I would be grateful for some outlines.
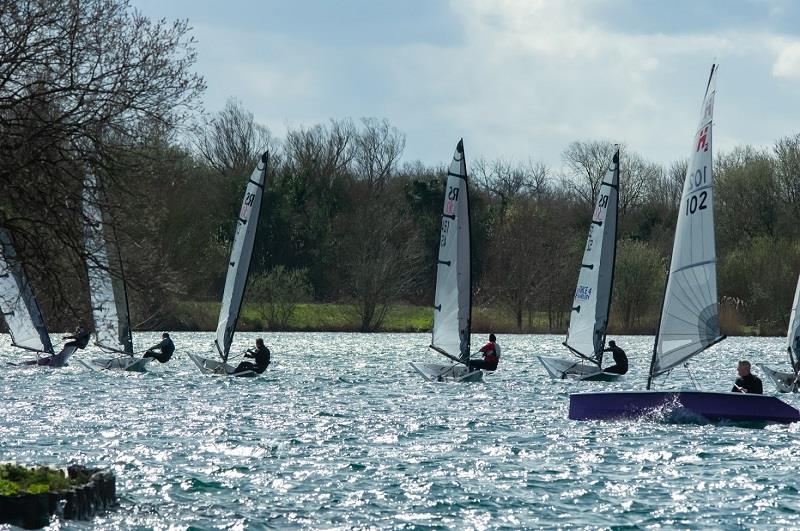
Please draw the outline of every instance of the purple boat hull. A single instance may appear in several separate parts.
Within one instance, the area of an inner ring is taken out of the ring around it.
[[[640,417],[669,412],[681,408],[710,421],[756,421],[780,423],[788,423],[800,421],[800,411],[773,396],[735,393],[688,391],[625,391],[619,392],[577,393],[570,395],[569,420],[608,420]]]

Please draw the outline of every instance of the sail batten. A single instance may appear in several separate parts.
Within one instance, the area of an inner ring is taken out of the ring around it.
[[[0,228],[0,310],[7,325],[10,333],[13,345],[26,350],[53,354],[53,349],[43,317],[23,267],[16,254],[10,233],[4,228]]]
[[[243,300],[261,207],[262,196],[266,179],[268,153],[265,151],[248,181],[242,205],[237,217],[236,230],[232,247],[214,343],[222,360],[227,361]]]
[[[712,127],[716,68],[712,67],[701,110],[701,117],[692,145],[692,152],[686,174],[679,209],[672,255],[662,307],[660,322],[655,342],[649,380],[677,366],[725,338],[720,334],[713,204]]]
[[[602,357],[610,310],[616,251],[616,233],[618,213],[619,169],[619,149],[617,149],[600,184],[590,225],[586,244],[580,267],[567,336],[564,345],[572,352],[600,366],[602,362]]]
[[[470,348],[471,306],[470,224],[467,174],[463,146],[463,141],[459,141],[448,172],[442,215],[439,252],[437,262],[437,276],[431,348],[462,360],[469,360]]]
[[[91,172],[86,174],[83,193],[84,235],[84,243],[92,313],[97,345],[105,351],[133,355],[132,333],[127,298],[127,291],[122,274],[122,263],[118,247],[111,245],[105,232],[103,216],[100,206],[100,194],[96,178]],[[112,261],[114,269],[115,275],[112,275]]]

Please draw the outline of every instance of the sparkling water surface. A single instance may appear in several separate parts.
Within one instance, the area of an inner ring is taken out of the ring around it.
[[[561,336],[523,335],[498,337],[504,350],[499,371],[476,384],[430,384],[412,371],[408,361],[438,362],[445,359],[428,349],[428,334],[237,333],[233,351],[241,351],[262,334],[274,357],[268,372],[255,380],[200,375],[184,352],[210,352],[211,333],[174,333],[177,353],[167,365],[150,364],[150,373],[92,372],[74,362],[63,370],[6,368],[1,373],[0,460],[61,466],[70,462],[111,468],[116,473],[120,507],[90,522],[55,522],[61,529],[105,529],[416,528],[502,529],[570,527],[795,528],[800,525],[799,424],[752,429],[721,425],[673,424],[658,421],[578,422],[567,420],[569,392],[644,388],[653,337],[616,337],[630,357],[632,369],[622,384],[551,381],[535,355],[566,355]],[[692,360],[691,372],[701,390],[729,391],[735,376],[736,360],[745,358],[784,370],[788,364],[781,338],[730,338]],[[692,387],[687,371],[681,367],[657,387]],[[28,356],[12,350],[8,336],[0,336],[0,364]],[[139,333],[134,340],[141,347],[157,342],[158,333]],[[780,397],[796,407],[800,402],[794,394]],[[764,379],[765,392],[775,393],[773,384]],[[473,346],[485,339],[473,336]]]

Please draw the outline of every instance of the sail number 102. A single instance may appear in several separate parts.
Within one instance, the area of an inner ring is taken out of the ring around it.
[[[690,195],[686,198],[685,215],[690,215],[708,208],[707,202],[708,194],[707,190],[702,190],[698,193],[692,193],[698,189],[706,188],[707,184],[707,166],[704,166],[702,170],[698,169],[690,179],[688,192]]]

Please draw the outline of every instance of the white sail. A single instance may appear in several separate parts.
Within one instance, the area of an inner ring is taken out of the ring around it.
[[[463,146],[463,141],[459,141],[449,170],[444,200],[438,260],[432,339],[431,348],[464,360],[470,357],[471,296],[470,235],[469,204],[466,167]]]
[[[128,307],[126,288],[122,279],[111,275],[111,262],[114,262],[116,274],[122,276],[122,264],[117,250],[112,251],[104,232],[103,217],[100,209],[99,192],[95,176],[90,173],[85,176],[83,195],[84,235],[84,244],[92,312],[97,343],[104,350],[129,354],[133,353],[132,335]]]
[[[216,334],[215,344],[223,360],[227,359],[238,319],[247,279],[260,211],[262,196],[265,184],[268,159],[268,154],[266,151],[249,179],[242,204],[236,223],[236,230],[231,252]]]
[[[787,332],[787,347],[789,348],[793,363],[796,363],[800,358],[800,317],[798,314],[798,310],[800,307],[800,279],[799,277],[791,311],[789,324]]]
[[[713,206],[712,125],[716,71],[713,67],[702,108],[702,116],[692,144],[692,150],[679,207],[672,257],[650,375],[652,377],[669,370],[722,339],[720,335]]]
[[[616,233],[618,209],[619,159],[618,148],[601,183],[590,226],[586,245],[580,268],[567,337],[563,344],[577,354],[601,365],[611,300],[616,249]]]
[[[18,260],[12,242],[11,236],[6,229],[0,227],[0,309],[7,325],[14,345],[25,349],[53,354],[53,348],[41,312],[21,263]]]

